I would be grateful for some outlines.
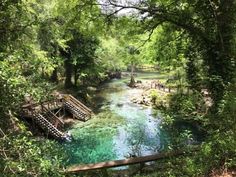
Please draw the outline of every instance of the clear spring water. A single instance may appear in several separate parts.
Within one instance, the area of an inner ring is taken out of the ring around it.
[[[96,115],[90,120],[84,123],[80,123],[72,128],[70,131],[75,139],[71,142],[66,142],[64,146],[69,157],[67,165],[91,163],[105,161],[122,159],[133,156],[140,156],[153,154],[163,149],[167,140],[167,135],[160,127],[161,117],[158,111],[148,107],[144,107],[133,103],[129,100],[134,96],[139,94],[143,91],[139,89],[132,89],[126,86],[124,78],[121,80],[114,80],[102,86],[100,91],[94,96],[94,101],[99,108]],[[150,75],[142,74],[139,79],[149,79]]]

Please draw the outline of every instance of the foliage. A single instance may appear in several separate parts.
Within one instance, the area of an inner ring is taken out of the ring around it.
[[[124,50],[119,42],[116,38],[107,37],[101,39],[101,46],[96,50],[99,60],[100,60],[99,63],[101,63],[103,68],[108,70],[111,71],[115,71],[121,69],[126,69],[126,67],[123,60],[123,54]]]
[[[211,117],[211,121],[212,125],[211,126],[210,131],[213,135],[206,146],[210,149],[209,153],[208,155],[212,158],[208,160],[212,162],[212,164],[211,168],[215,168],[221,166],[225,166],[226,168],[233,167],[235,166],[236,156],[235,157],[236,152],[234,146],[235,148],[236,143],[235,139],[236,125],[235,115],[236,95],[235,89],[236,87],[235,83],[233,83],[228,87],[227,92],[224,96],[224,98],[220,104],[220,108],[218,112],[218,116],[216,117]]]
[[[161,93],[156,90],[151,90],[150,94],[151,100],[151,101],[155,107],[160,109],[168,107],[168,99],[169,95],[165,93]]]
[[[196,92],[195,92],[191,94],[176,94],[172,96],[170,100],[169,111],[177,117],[183,119],[195,119],[200,117],[193,117],[196,116],[200,116],[200,115],[205,113],[204,111],[206,110],[206,106],[204,101],[202,95]]]
[[[136,3],[118,4],[114,1],[109,1],[109,5],[99,6],[97,1],[81,0],[73,0],[67,1],[61,0],[43,1],[27,0],[7,1],[1,1],[0,10],[0,98],[0,128],[3,137],[0,146],[7,154],[1,153],[1,171],[10,176],[14,174],[23,176],[32,175],[48,176],[55,175],[62,157],[53,158],[55,143],[48,142],[44,144],[21,132],[22,124],[15,116],[19,111],[25,95],[30,93],[35,101],[47,99],[51,91],[56,87],[49,83],[49,76],[54,81],[58,81],[58,75],[65,83],[65,87],[77,86],[77,79],[80,85],[90,85],[95,78],[97,84],[106,77],[106,70],[113,71],[130,67],[132,71],[139,64],[157,63],[169,73],[168,86],[177,85],[178,89],[168,100],[168,107],[163,103],[163,98],[155,92],[151,93],[152,101],[160,107],[165,107],[168,115],[165,123],[173,124],[179,121],[187,121],[195,124],[206,130],[208,136],[200,154],[195,158],[187,158],[179,160],[189,167],[176,172],[173,168],[163,173],[168,176],[179,176],[185,173],[186,176],[201,175],[219,166],[231,167],[235,166],[235,131],[235,106],[235,62],[235,11],[236,3],[232,1],[212,1],[182,0],[178,1],[170,0],[166,1],[162,0],[139,1]],[[191,139],[189,132],[183,132],[176,141],[179,145],[187,139]],[[129,8],[136,10],[131,14],[119,15],[120,11]],[[212,105],[206,105],[206,97],[210,97]],[[109,31],[104,22],[109,22]],[[170,167],[175,167],[174,163],[170,162]],[[203,89],[207,92],[207,96],[202,93]],[[185,93],[188,86],[189,94]],[[199,162],[207,165],[198,165]]]
[[[62,152],[57,143],[48,140],[40,141],[42,140],[37,140],[33,138],[27,134],[21,133],[23,134],[16,135],[10,134],[12,135],[6,135],[2,137],[0,145],[1,152],[0,160],[1,158],[0,169],[3,176],[50,176],[62,176],[60,173],[61,165],[63,158],[61,154]]]
[[[36,140],[24,133],[26,128],[23,127],[22,121],[14,116],[19,113],[25,95],[30,93],[34,98],[35,101],[47,98],[50,91],[53,88],[51,84],[46,81],[44,76],[50,73],[53,69],[54,65],[50,58],[47,57],[47,53],[39,48],[37,36],[38,30],[38,25],[40,17],[40,4],[33,1],[3,1],[1,4],[1,11],[0,15],[2,20],[0,27],[1,44],[0,45],[0,84],[1,88],[0,115],[1,144],[0,142],[1,152],[1,175],[6,176],[36,176],[34,175],[45,176],[50,175],[59,176],[59,173],[53,171],[58,171],[61,159],[59,151],[56,151],[56,146],[54,142],[44,141],[46,142]]]

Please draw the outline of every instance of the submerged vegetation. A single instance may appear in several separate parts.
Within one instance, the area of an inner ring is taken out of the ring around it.
[[[124,1],[104,0],[0,0],[0,149],[0,176],[65,176],[62,171],[69,158],[66,151],[73,148],[61,148],[55,140],[34,136],[29,130],[34,129],[30,123],[21,116],[21,107],[25,100],[25,96],[30,94],[36,103],[47,100],[53,91],[71,92],[78,97],[82,97],[84,102],[91,103],[94,92],[88,92],[95,89],[102,83],[113,78],[120,78],[122,73],[130,77],[129,85],[134,88],[137,83],[144,84],[136,79],[135,71],[145,68],[160,72],[158,79],[153,78],[160,87],[173,90],[164,94],[159,90],[155,88],[150,93],[152,106],[159,109],[163,116],[162,127],[171,130],[171,140],[167,150],[186,149],[195,142],[191,141],[193,136],[190,131],[179,131],[178,126],[187,124],[193,126],[201,133],[204,140],[199,146],[200,150],[192,154],[163,160],[148,167],[140,174],[131,174],[138,176],[207,176],[229,170],[235,171],[236,165],[236,54],[235,38],[236,2],[232,0],[211,0],[207,1],[193,0],[130,0]],[[91,122],[75,125],[75,129],[82,129],[74,133],[75,143],[83,143],[83,149],[92,150],[93,146],[89,132],[93,132],[93,126],[98,126],[95,139],[99,145],[100,138],[105,136],[103,130],[110,128],[108,138],[115,133],[115,128],[124,123],[123,119],[106,112],[98,115]],[[96,153],[91,153],[92,159],[102,156],[104,160],[112,159],[114,155],[111,149],[103,149],[102,143]],[[95,172],[84,174],[90,176],[113,176],[113,172]],[[80,158],[81,162],[87,163],[82,154],[78,151],[77,156],[72,158]],[[113,143],[109,139],[106,143]]]
[[[115,158],[115,155],[112,148],[113,144],[113,140],[112,138],[117,131],[117,127],[121,125],[124,121],[123,119],[115,115],[110,112],[106,111],[97,115],[93,117],[91,121],[84,123],[77,124],[71,131],[73,138],[73,142],[65,144],[64,148],[69,157],[70,160],[67,165],[69,164],[84,163],[91,163],[103,161],[108,161]],[[70,151],[77,151],[73,152]]]

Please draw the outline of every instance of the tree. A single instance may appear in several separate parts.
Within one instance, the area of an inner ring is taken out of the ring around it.
[[[160,26],[171,25],[171,29],[176,32],[181,32],[186,40],[184,50],[181,54],[186,63],[186,76],[187,80],[194,92],[188,95],[178,94],[174,95],[170,103],[176,107],[174,113],[175,121],[181,117],[187,117],[191,122],[198,121],[199,125],[208,132],[207,139],[203,146],[202,152],[196,156],[202,159],[203,164],[207,164],[203,171],[212,170],[212,168],[219,168],[223,166],[235,166],[235,150],[233,147],[235,146],[235,132],[235,118],[231,113],[235,112],[234,102],[232,98],[235,93],[231,90],[235,85],[236,58],[235,51],[235,16],[236,2],[232,0],[222,1],[208,0],[210,1],[189,0],[171,1],[155,0],[139,1],[135,4],[129,4],[119,3],[118,1],[108,0],[109,6],[116,7],[120,12],[124,9],[133,9],[140,14],[138,17],[142,23],[144,31],[148,28],[151,32]],[[208,103],[211,109],[203,114],[200,113],[203,105],[198,103],[206,103],[206,96],[198,92],[205,88],[212,99]],[[158,54],[163,52],[165,59],[173,53],[164,49],[165,52],[158,50]],[[173,47],[178,47],[177,40],[172,40]],[[173,36],[166,33],[167,37]],[[196,111],[196,117],[192,113]],[[169,32],[166,28],[164,32]],[[169,63],[173,65],[173,60]],[[196,159],[195,163],[200,162]],[[228,138],[225,140],[226,134]],[[206,160],[210,157],[210,161]],[[173,52],[174,55],[178,53]]]
[[[79,77],[79,73],[86,69],[91,68],[94,66],[95,62],[95,52],[97,48],[98,44],[98,39],[97,41],[96,36],[90,36],[92,35],[86,36],[82,34],[78,33],[74,35],[74,39],[70,41],[69,40],[68,46],[70,46],[72,53],[73,62],[74,70],[74,82],[75,86],[77,85],[77,81]]]
[[[119,8],[119,11],[127,8],[134,9],[141,14],[146,14],[143,16],[145,28],[150,29],[154,29],[161,24],[166,23],[172,24],[188,33],[192,41],[199,44],[198,50],[202,55],[204,64],[208,66],[207,72],[208,80],[207,79],[208,88],[212,95],[216,109],[218,104],[222,98],[227,87],[228,83],[232,82],[234,70],[235,70],[235,55],[233,38],[234,40],[234,34],[235,6],[235,2],[231,0],[227,1],[181,1],[167,1],[155,0],[153,1],[142,1],[135,5],[125,5],[116,3],[113,1],[108,1],[111,6]]]
[[[131,76],[129,85],[130,87],[134,87],[135,86],[134,71],[135,66],[137,63],[138,62],[137,59],[136,55],[140,53],[139,52],[134,46],[130,46],[126,47],[128,48],[128,55],[127,59],[130,64],[131,70]]]
[[[111,72],[117,71],[118,70],[122,70],[126,69],[126,66],[123,59],[124,53],[125,52],[123,46],[119,41],[118,36],[111,36],[113,35],[107,36],[110,34],[106,34],[106,36],[102,37],[100,37],[100,45],[98,49],[96,50],[96,54],[98,57],[100,66],[102,66],[102,70],[106,71],[107,70]],[[111,34],[113,33],[111,32],[110,32]]]
[[[48,142],[44,143],[36,141],[28,131],[24,124],[16,115],[18,116],[20,111],[24,95],[30,93],[36,101],[38,101],[47,97],[52,87],[42,76],[42,72],[49,74],[53,69],[53,64],[48,56],[46,51],[41,50],[39,46],[38,36],[39,22],[42,15],[38,9],[40,9],[41,5],[34,1],[1,1],[0,10],[0,42],[0,86],[1,88],[0,103],[0,170],[2,176],[13,176],[17,175],[24,176],[32,176],[39,175],[44,176],[58,170],[61,158],[55,157],[55,153],[52,158],[53,152],[58,153],[52,150],[55,146],[54,142]],[[48,159],[54,159],[51,163]]]
[[[65,46],[60,49],[62,57],[64,58],[65,78],[65,88],[69,88],[73,86],[73,85],[77,85],[77,81],[80,73],[83,68],[85,69],[94,65],[95,51],[98,45],[97,35],[98,35],[101,29],[99,28],[101,20],[96,19],[100,14],[100,9],[96,6],[91,5],[96,3],[93,1],[89,1],[75,0],[71,2],[59,1],[55,9],[57,15],[55,20],[60,21],[63,40],[65,41]],[[74,84],[72,81],[72,77],[74,74]]]

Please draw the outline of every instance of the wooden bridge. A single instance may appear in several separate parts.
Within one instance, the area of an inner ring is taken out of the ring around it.
[[[68,134],[64,133],[63,131],[64,123],[63,119],[66,111],[72,114],[73,118],[83,121],[86,121],[91,117],[92,111],[78,100],[71,95],[60,95],[60,97],[54,99],[39,103],[28,103],[22,106],[22,116],[27,118],[31,118],[34,121],[45,131],[52,136],[57,139],[63,139],[68,137]]]

